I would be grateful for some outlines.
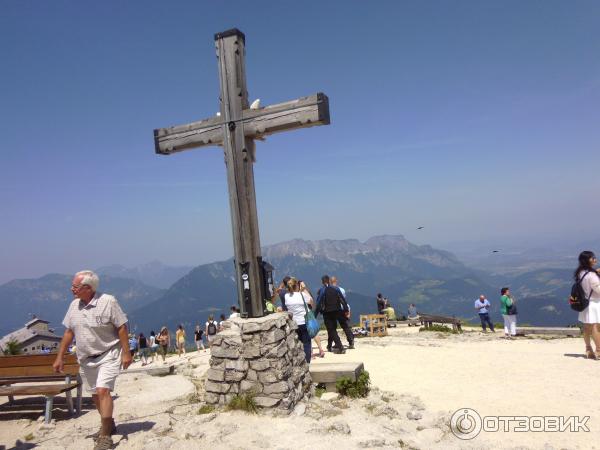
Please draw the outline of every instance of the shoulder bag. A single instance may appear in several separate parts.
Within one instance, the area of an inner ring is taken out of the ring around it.
[[[318,333],[320,328],[319,322],[316,319],[313,312],[308,309],[305,299],[301,292],[300,293],[304,304],[305,312],[305,322],[307,329],[309,335],[311,339],[315,337]]]

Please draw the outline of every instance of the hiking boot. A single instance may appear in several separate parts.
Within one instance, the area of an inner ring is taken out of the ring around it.
[[[112,427],[110,432],[110,436],[117,434],[117,430],[116,425],[113,418],[112,423]],[[96,432],[89,436],[92,438],[93,438],[94,441],[97,441],[100,435],[100,431],[102,430],[99,430]]]
[[[334,350],[333,348],[333,353],[336,354],[345,354],[346,352],[346,350],[342,348],[342,349],[335,348]]]
[[[111,450],[113,447],[113,442],[111,437],[109,436],[99,436],[95,443],[94,450]]]
[[[350,349],[355,349],[355,347],[353,343],[352,343],[350,344],[349,344],[347,348]]]

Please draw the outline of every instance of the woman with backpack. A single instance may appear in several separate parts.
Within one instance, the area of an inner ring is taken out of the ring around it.
[[[585,299],[589,300],[589,304],[583,311],[579,312],[578,320],[583,323],[583,334],[586,350],[586,357],[590,359],[600,359],[600,278],[595,267],[597,260],[594,253],[590,251],[582,251],[578,258],[579,264],[574,274],[575,282],[579,284]],[[595,352],[592,347],[591,342],[593,339],[595,346]]]
[[[140,359],[142,362],[142,366],[144,366],[148,364],[148,357],[149,349],[148,340],[143,333],[140,333],[140,334],[138,338],[138,345],[140,357]]]
[[[211,313],[208,318],[205,328],[207,339],[208,344],[210,349],[212,346],[212,342],[214,338],[218,331],[218,325],[216,321],[215,322],[214,317]]]
[[[201,329],[200,325],[196,325],[196,328],[194,334],[195,341],[197,349],[199,352],[201,347],[203,349],[202,350],[206,351],[204,345],[203,341],[203,337],[204,331],[202,330]]]
[[[501,289],[501,313],[503,317],[504,321],[504,329],[506,338],[510,339],[516,336],[517,309],[515,299],[511,296],[509,287],[505,287]]]

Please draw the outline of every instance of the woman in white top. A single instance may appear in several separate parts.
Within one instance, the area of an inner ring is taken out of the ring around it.
[[[586,356],[591,359],[600,359],[600,278],[595,267],[597,260],[593,252],[589,251],[584,251],[579,256],[579,266],[575,272],[575,280],[581,282],[581,286],[588,299],[589,296],[589,306],[579,314],[578,320],[583,323],[583,336],[586,348]],[[595,353],[591,343],[593,339],[595,346]]]
[[[300,291],[304,297],[307,303],[309,308],[314,312],[316,308],[315,301],[308,288],[304,281],[299,282],[300,287]],[[326,355],[325,354],[322,348],[321,343],[320,337],[317,335],[313,338],[319,350],[319,354],[314,356],[318,356],[322,358]]]
[[[151,354],[151,363],[154,363],[156,357],[156,353],[159,346],[157,342],[156,341],[156,336],[154,331],[151,331],[149,339],[150,350]]]
[[[287,283],[288,293],[285,294],[285,304],[287,308],[287,311],[298,326],[297,331],[298,339],[303,343],[306,361],[310,363],[312,353],[311,340],[305,322],[305,317],[308,306],[306,300],[301,292],[299,292],[300,287],[298,282],[295,278],[291,278]]]

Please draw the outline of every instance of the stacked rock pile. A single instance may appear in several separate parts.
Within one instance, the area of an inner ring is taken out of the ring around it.
[[[258,318],[243,319],[239,318],[231,319],[224,324],[225,329],[217,334],[212,342],[210,365],[205,386],[205,402],[211,404],[228,404],[234,395],[252,392],[256,403],[259,407],[276,408],[289,413],[311,388],[311,380],[303,349],[303,344],[297,339],[296,325],[286,313],[277,313]]]

